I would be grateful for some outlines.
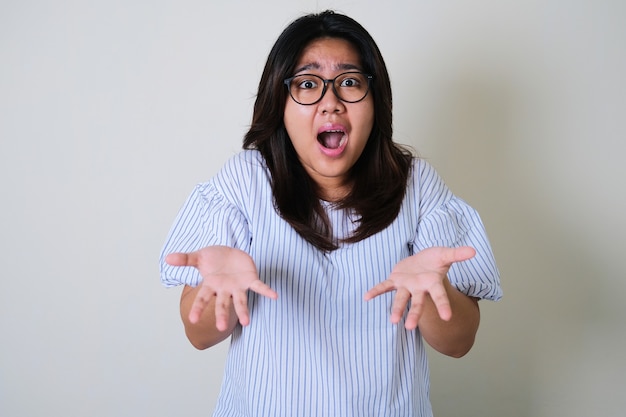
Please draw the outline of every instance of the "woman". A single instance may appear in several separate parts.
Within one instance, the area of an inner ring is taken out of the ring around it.
[[[181,314],[188,338],[198,349],[205,349],[231,336],[230,350],[215,416],[430,416],[428,369],[423,339],[440,352],[458,358],[472,347],[479,322],[478,299],[500,299],[501,293],[497,269],[479,214],[449,191],[432,167],[392,141],[391,87],[384,61],[373,39],[362,26],[347,16],[326,12],[299,18],[285,29],[270,52],[260,83],[251,127],[244,140],[244,151],[229,160],[213,180],[197,186],[179,213],[161,254],[161,276],[165,286],[185,284],[181,298]]]

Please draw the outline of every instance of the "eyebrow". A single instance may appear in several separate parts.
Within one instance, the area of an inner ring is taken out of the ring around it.
[[[305,71],[312,70],[310,69],[319,70],[322,66],[316,62],[311,62],[313,63],[308,63],[296,69],[294,73],[296,74]],[[352,64],[346,63],[342,63],[335,66],[334,69],[339,70],[361,70],[359,66]]]

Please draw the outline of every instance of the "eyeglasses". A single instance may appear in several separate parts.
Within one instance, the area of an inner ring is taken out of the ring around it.
[[[374,76],[355,71],[340,74],[332,79],[324,79],[319,76],[311,74],[302,74],[291,77],[284,80],[284,84],[287,85],[290,95],[295,102],[302,105],[311,105],[315,104],[321,100],[326,92],[329,83],[331,83],[334,94],[341,100],[348,103],[355,103],[364,99],[368,95],[371,80]]]

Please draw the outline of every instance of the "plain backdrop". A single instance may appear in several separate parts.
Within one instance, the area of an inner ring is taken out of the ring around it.
[[[453,191],[481,211],[501,270],[504,298],[499,303],[482,302],[482,324],[474,349],[463,359],[448,359],[431,351],[432,401],[436,416],[494,417],[623,416],[626,405],[626,310],[625,237],[626,187],[626,2],[619,0],[331,1],[69,0],[0,0],[0,264],[0,416],[97,417],[210,415],[219,391],[227,342],[202,353],[186,342],[178,314],[179,289],[164,289],[158,280],[158,253],[175,215],[194,185],[211,177],[230,155],[238,151],[250,119],[255,92],[268,51],[285,25],[303,13],[331,8],[352,15],[370,31],[384,54],[393,83],[395,140],[411,145],[437,168]]]

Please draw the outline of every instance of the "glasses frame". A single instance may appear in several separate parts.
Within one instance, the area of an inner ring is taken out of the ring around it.
[[[373,75],[367,74],[360,71],[348,71],[337,75],[337,76],[332,79],[325,79],[318,75],[309,73],[299,74],[288,78],[283,81],[286,86],[287,86],[290,97],[298,104],[307,106],[319,103],[325,95],[328,89],[328,84],[331,83],[333,94],[341,101],[348,103],[357,103],[365,99],[369,93],[371,86],[371,82],[373,79]],[[295,99],[291,91],[291,82],[296,78],[301,76],[311,76],[320,79],[324,84],[321,95],[317,100],[311,103],[302,103]],[[336,79],[347,74],[360,74],[366,77],[367,81],[367,89],[364,95],[361,99],[355,101],[351,101],[341,98],[337,91],[335,84]]]

